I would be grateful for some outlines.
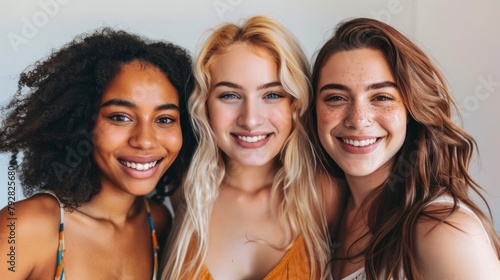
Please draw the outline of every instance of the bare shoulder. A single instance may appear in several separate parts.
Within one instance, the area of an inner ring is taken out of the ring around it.
[[[0,244],[0,255],[4,256],[10,253],[15,252],[14,262],[16,271],[15,275],[21,279],[26,279],[39,271],[45,271],[45,267],[49,264],[50,268],[55,270],[55,261],[58,244],[58,238],[60,219],[60,210],[59,205],[56,199],[48,195],[35,195],[37,196],[17,202],[10,207],[6,207],[0,211],[0,218],[2,222],[8,222],[7,226],[0,226],[0,240],[9,240]]]
[[[52,237],[51,234],[55,233],[57,237],[59,231],[60,217],[60,209],[59,204],[55,198],[46,194],[39,194],[31,198],[16,202],[12,209],[4,208],[2,211],[2,216],[6,215],[6,219],[14,219],[16,223],[16,233],[20,238],[27,237],[35,237],[39,239],[42,237]]]
[[[447,222],[441,222],[427,218],[420,218],[416,226],[417,262],[420,267],[425,279],[487,279],[493,275],[500,275],[500,262],[497,254],[493,248],[480,221],[473,215],[466,210],[459,208],[444,220]],[[447,207],[442,204],[437,204],[429,206],[430,210],[442,207]]]
[[[346,202],[347,202],[348,190],[346,182],[343,180],[338,179],[321,169],[316,170],[316,180],[319,187],[321,191],[322,196],[324,200],[325,207],[325,211],[328,224],[331,231],[335,231],[336,229]]]

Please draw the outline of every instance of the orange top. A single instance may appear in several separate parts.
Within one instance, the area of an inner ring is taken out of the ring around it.
[[[285,254],[281,260],[263,280],[276,280],[299,279],[310,279],[310,266],[306,248],[303,237],[299,236],[290,249]],[[199,276],[196,280],[216,280],[211,275],[205,265],[202,265]],[[194,247],[190,246],[187,256],[192,256],[193,254]],[[192,279],[192,275],[191,277],[188,279]]]

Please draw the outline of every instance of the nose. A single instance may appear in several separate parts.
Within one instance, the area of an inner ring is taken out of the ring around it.
[[[133,129],[131,135],[129,139],[129,144],[133,147],[144,150],[150,149],[154,148],[157,143],[157,137],[156,132],[152,124],[148,122],[142,121],[138,121],[136,126]]]
[[[263,123],[264,119],[263,115],[266,109],[260,105],[258,100],[252,100],[246,99],[244,102],[239,115],[237,122],[238,125],[248,131],[251,131],[255,129]]]
[[[358,129],[366,127],[371,126],[373,122],[372,119],[372,113],[369,107],[371,105],[358,101],[354,101],[347,111],[344,120],[344,125],[349,128]]]

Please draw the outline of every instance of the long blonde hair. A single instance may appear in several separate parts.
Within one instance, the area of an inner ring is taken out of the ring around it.
[[[389,178],[369,196],[368,222],[369,232],[372,236],[371,241],[358,256],[347,256],[353,258],[362,255],[365,260],[365,269],[368,279],[398,279],[402,270],[408,279],[421,279],[416,262],[416,226],[418,219],[425,217],[447,223],[445,217],[456,211],[459,202],[470,208],[481,220],[498,255],[500,251],[500,242],[490,220],[469,197],[469,189],[481,195],[480,188],[469,175],[468,170],[476,143],[472,137],[452,120],[451,113],[455,104],[442,75],[425,53],[403,34],[385,23],[366,18],[359,18],[340,23],[333,36],[322,48],[317,56],[313,71],[312,83],[315,94],[322,69],[329,57],[338,52],[367,48],[381,51],[392,71],[397,85],[409,114],[409,120],[405,142],[398,153]],[[453,198],[454,202],[452,207],[435,211],[426,210],[427,205],[443,194]],[[325,155],[322,160],[335,173],[340,177],[343,173],[339,166]],[[315,123],[309,126],[314,129],[314,142],[320,147]],[[311,114],[315,117],[315,107],[311,105]]]
[[[199,139],[199,144],[182,187],[183,199],[181,210],[177,215],[173,234],[169,240],[169,245],[166,252],[166,263],[161,279],[184,279],[189,275],[197,275],[206,254],[211,211],[225,173],[225,164],[208,120],[206,103],[212,83],[209,69],[214,56],[223,52],[236,43],[244,43],[270,54],[277,64],[279,78],[284,88],[293,97],[293,129],[279,155],[280,166],[272,186],[272,193],[282,192],[284,197],[277,210],[280,220],[290,227],[292,235],[303,235],[307,249],[311,268],[311,278],[317,279],[318,275],[323,279],[328,272],[329,247],[325,215],[321,195],[315,184],[315,169],[313,149],[303,125],[303,117],[311,101],[311,89],[308,77],[308,63],[298,43],[286,29],[274,20],[263,16],[255,16],[238,25],[227,23],[214,31],[201,50],[194,65],[194,73],[196,84],[194,92],[189,100],[189,109],[194,127]],[[195,245],[196,249],[189,263],[185,262],[189,247]]]

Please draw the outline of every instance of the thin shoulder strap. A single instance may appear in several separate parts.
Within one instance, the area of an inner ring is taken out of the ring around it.
[[[489,236],[481,220],[474,211],[459,201],[458,202],[457,204],[459,208],[464,210],[473,216],[480,224],[488,240],[489,244],[492,244]],[[426,205],[428,206],[432,204],[441,203],[448,203],[453,204],[454,202],[453,198],[450,198],[452,197],[445,195],[443,195],[438,197],[432,201],[428,204]]]
[[[59,231],[61,232],[63,231],[64,217],[64,208],[65,206],[60,200],[55,193],[51,190],[44,190],[40,192],[43,193],[49,194],[55,198],[58,202],[60,209],[60,227]]]
[[[59,241],[56,266],[56,271],[55,280],[60,280],[65,279],[64,266],[64,254],[65,250],[64,237],[64,209],[65,205],[64,205],[53,191],[49,190],[44,190],[40,193],[45,193],[50,195],[54,197],[58,202],[60,210],[60,216],[59,237]]]
[[[156,233],[154,225],[154,221],[152,217],[149,202],[147,198],[148,197],[144,197],[144,200],[147,212],[147,217],[149,222],[149,226],[151,231],[154,256],[154,261],[153,280],[157,279],[158,262],[158,258],[159,246],[157,240]]]

